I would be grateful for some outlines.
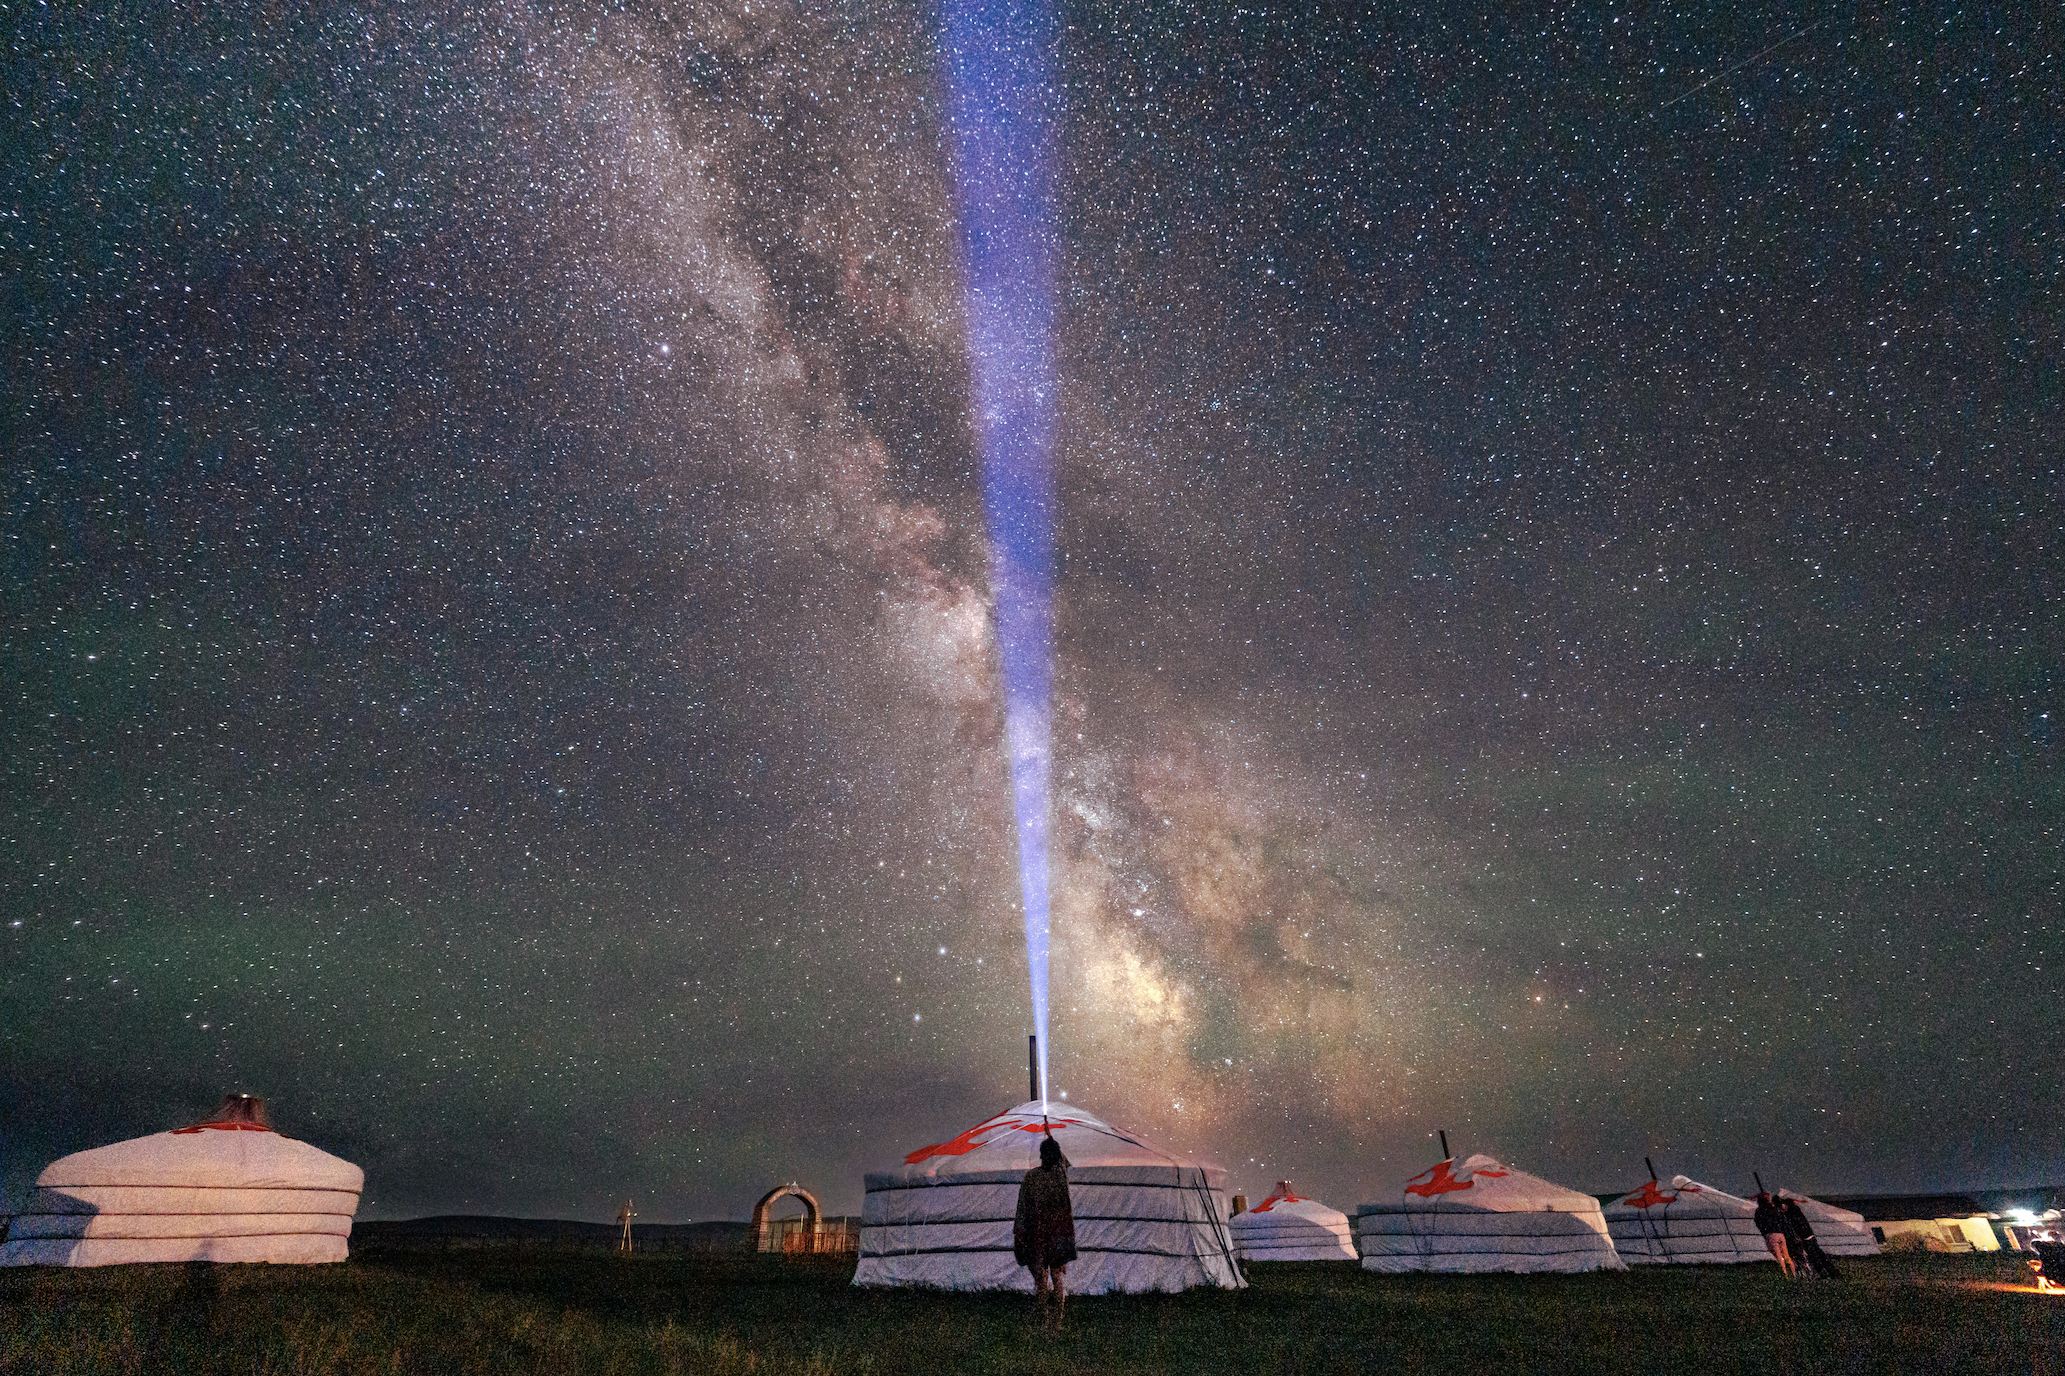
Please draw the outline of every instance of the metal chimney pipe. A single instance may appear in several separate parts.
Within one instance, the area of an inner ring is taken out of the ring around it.
[[[1445,1130],[1438,1130],[1439,1137],[1444,1160],[1452,1158],[1446,1137]]]
[[[1037,1034],[1029,1034],[1028,1041],[1030,1101],[1044,1102],[1040,1081],[1037,1039]]]

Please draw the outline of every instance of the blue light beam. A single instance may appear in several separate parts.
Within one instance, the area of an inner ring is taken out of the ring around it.
[[[945,58],[971,358],[995,596],[995,621],[1013,791],[1024,922],[1043,1104],[1048,1083],[1049,845],[1051,751],[1054,375],[1052,341],[1057,243],[1056,204],[1050,155],[1059,102],[1048,75],[1048,56],[1056,37],[1051,11],[1042,2],[973,1],[948,5],[944,14]]]

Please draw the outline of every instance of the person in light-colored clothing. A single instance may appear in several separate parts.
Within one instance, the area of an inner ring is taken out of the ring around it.
[[[1796,1278],[1795,1264],[1787,1241],[1784,1216],[1779,1206],[1768,1192],[1760,1191],[1756,1197],[1754,1222],[1786,1279]]]

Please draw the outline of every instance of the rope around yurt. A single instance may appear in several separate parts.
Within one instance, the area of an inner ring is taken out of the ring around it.
[[[1211,1194],[1205,1171],[1200,1167],[1193,1167],[1194,1177],[1190,1188],[1199,1195],[1204,1211],[1204,1216],[1211,1221],[1215,1238],[1228,1265],[1230,1273],[1235,1279],[1244,1283],[1245,1277],[1237,1261],[1230,1228],[1222,1217]],[[1205,1256],[1193,1249],[1193,1257],[1199,1261],[1202,1269]],[[1180,1185],[1183,1168],[1176,1167]]]

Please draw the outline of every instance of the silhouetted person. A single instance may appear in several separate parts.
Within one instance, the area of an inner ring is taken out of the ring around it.
[[[1046,1309],[1051,1294],[1050,1326],[1059,1328],[1065,1299],[1064,1267],[1077,1256],[1074,1221],[1067,1175],[1068,1163],[1055,1139],[1047,1135],[1040,1144],[1041,1165],[1027,1172],[1021,1183],[1014,1226],[1014,1255],[1018,1263],[1031,1269],[1034,1282],[1036,1309]]]
[[[2026,1262],[2034,1274],[2039,1290],[2055,1292],[2065,1287],[2061,1282],[2065,1282],[2065,1241],[2057,1240],[2059,1235],[2056,1231],[2047,1231],[2028,1239],[2028,1246],[2035,1256]]]
[[[1784,1213],[1769,1193],[1760,1191],[1756,1197],[1755,1224],[1786,1278],[1791,1279],[1795,1276],[1794,1262],[1786,1235]]]
[[[1816,1239],[1811,1225],[1797,1199],[1787,1197],[1783,1202],[1784,1216],[1787,1223],[1789,1240],[1798,1240],[1799,1265],[1809,1268],[1815,1276],[1830,1279],[1838,1278],[1839,1273]]]

